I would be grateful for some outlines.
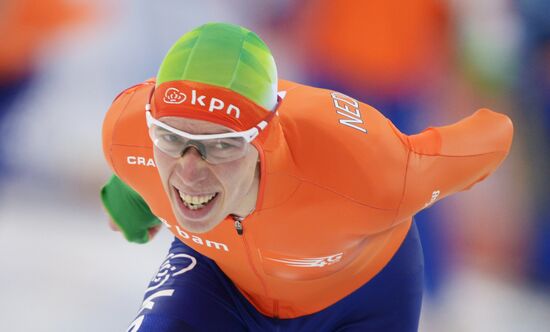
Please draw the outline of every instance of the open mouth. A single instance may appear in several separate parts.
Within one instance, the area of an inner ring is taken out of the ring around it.
[[[202,195],[191,195],[180,191],[174,187],[175,192],[180,210],[185,218],[188,219],[197,221],[198,219],[202,219],[206,217],[216,203],[219,196],[219,192],[200,194]]]
[[[206,195],[197,196],[193,196],[186,194],[181,193],[183,192],[178,192],[185,206],[191,209],[191,210],[195,210],[203,208],[208,204],[216,197],[217,193],[210,194]]]

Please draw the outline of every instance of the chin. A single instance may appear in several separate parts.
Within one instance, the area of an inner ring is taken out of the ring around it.
[[[201,222],[201,223],[185,221],[178,220],[178,223],[184,227],[187,231],[198,234],[205,233],[216,227],[219,222]]]
[[[186,231],[197,234],[205,233],[210,231],[213,229],[225,219],[223,218],[219,219],[219,218],[208,219],[203,221],[198,222],[187,220],[177,212],[175,214],[177,223]]]

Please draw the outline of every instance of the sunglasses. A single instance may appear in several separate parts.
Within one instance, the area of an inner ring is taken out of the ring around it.
[[[267,126],[272,117],[276,114],[276,110],[272,111],[267,118],[261,121],[256,126],[244,131],[234,131],[216,134],[192,134],[173,127],[153,117],[151,113],[151,100],[154,88],[149,97],[149,101],[145,106],[146,120],[149,131],[149,135],[154,145],[162,152],[174,158],[179,158],[186,152],[188,148],[193,147],[201,154],[202,159],[212,164],[217,164],[229,162],[239,159],[245,156],[251,147],[251,143]]]

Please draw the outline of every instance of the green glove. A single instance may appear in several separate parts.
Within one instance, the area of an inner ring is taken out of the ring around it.
[[[148,229],[161,223],[159,219],[153,214],[146,203],[140,195],[127,185],[114,174],[103,187],[101,191],[101,198],[104,206],[114,222],[119,228],[129,242],[141,243],[145,243],[149,241]]]

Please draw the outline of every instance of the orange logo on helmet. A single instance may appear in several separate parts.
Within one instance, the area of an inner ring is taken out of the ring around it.
[[[186,100],[187,96],[176,88],[171,87],[173,88],[169,88],[165,91],[164,102],[170,104],[180,104],[184,102]]]

